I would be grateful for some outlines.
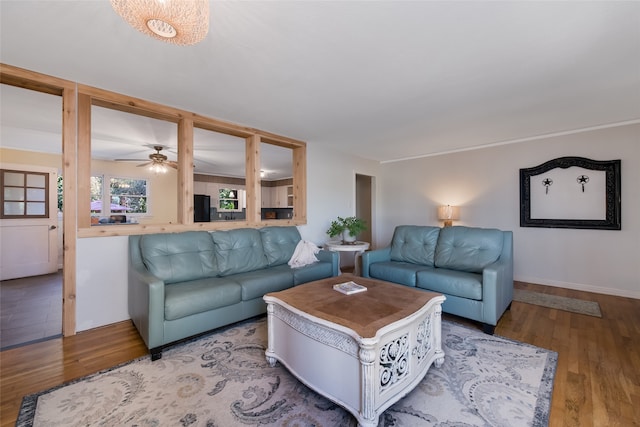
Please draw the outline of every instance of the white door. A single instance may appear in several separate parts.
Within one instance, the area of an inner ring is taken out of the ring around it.
[[[54,168],[8,164],[0,164],[3,201],[0,223],[0,280],[19,278],[56,272],[58,268],[58,236],[57,199],[57,172]]]

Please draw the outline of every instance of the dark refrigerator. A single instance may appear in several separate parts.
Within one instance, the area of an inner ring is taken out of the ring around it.
[[[210,222],[210,195],[194,195],[194,222]]]

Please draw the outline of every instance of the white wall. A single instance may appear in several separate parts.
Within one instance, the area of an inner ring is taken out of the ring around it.
[[[515,280],[629,297],[640,298],[640,181],[640,125],[636,124],[483,149],[386,164],[381,165],[378,220],[379,247],[389,243],[395,226],[400,224],[441,225],[436,219],[436,207],[442,204],[461,205],[461,219],[454,224],[497,228],[514,231]],[[538,228],[520,228],[519,223],[519,169],[533,167],[552,159],[566,156],[576,156],[599,160],[622,159],[622,231]]]
[[[326,233],[332,220],[339,216],[343,217],[354,216],[356,212],[356,173],[374,177],[374,183],[380,163],[322,148],[322,144],[316,144],[310,143],[307,148],[307,179],[308,183],[307,194],[307,225],[300,227],[302,238],[320,245],[331,239]],[[355,256],[354,252],[340,252],[340,266],[354,266]],[[368,225],[374,231],[375,223],[375,214],[371,214],[374,225]]]
[[[128,236],[118,236],[116,237],[90,238],[78,239],[77,244],[76,293],[76,331],[82,331],[129,319],[128,305]]]
[[[339,216],[345,217],[355,215],[355,188],[356,174],[362,174],[376,177],[380,166],[378,162],[367,160],[326,149],[319,143],[308,143],[307,151],[307,225],[299,227],[303,238],[320,245],[330,239],[326,233],[332,220]],[[376,217],[374,212],[372,220],[375,224]]]

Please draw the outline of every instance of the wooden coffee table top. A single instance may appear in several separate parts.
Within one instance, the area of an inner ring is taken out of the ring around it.
[[[359,277],[348,274],[312,282],[282,291],[266,294],[283,302],[292,307],[316,317],[341,325],[355,331],[361,338],[371,338],[375,336],[378,330],[385,326],[409,316],[420,309],[433,298],[442,295],[437,293],[422,290],[374,279]],[[367,287],[367,291],[350,295],[346,295],[334,290],[332,285],[352,281],[363,286]]]

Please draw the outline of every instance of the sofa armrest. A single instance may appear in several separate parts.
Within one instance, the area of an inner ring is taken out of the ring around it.
[[[337,252],[330,251],[322,249],[315,255],[317,259],[322,262],[328,262],[332,264],[332,276],[339,276],[339,256]]]
[[[129,314],[149,350],[164,345],[164,313],[165,285],[164,281],[151,274],[142,261],[137,246],[137,239],[131,239],[139,236],[130,236],[130,252],[128,279],[128,302]]]
[[[365,252],[362,255],[362,277],[370,277],[369,271],[371,264],[378,262],[385,262],[391,260],[391,246],[379,249]]]
[[[483,269],[483,317],[487,323],[495,326],[502,315],[511,303],[513,298],[513,267],[512,258],[500,259]]]

